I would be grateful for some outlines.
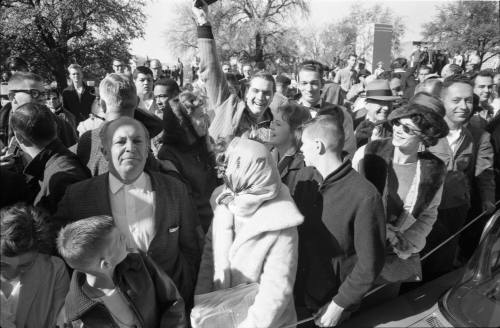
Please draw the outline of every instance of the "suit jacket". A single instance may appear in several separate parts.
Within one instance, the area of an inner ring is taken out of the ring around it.
[[[189,304],[193,294],[196,277],[201,255],[201,244],[202,238],[200,234],[199,220],[192,200],[184,183],[174,177],[155,172],[147,172],[151,179],[152,188],[155,193],[155,227],[156,233],[146,253],[172,278],[184,300]],[[58,227],[77,220],[97,215],[112,215],[109,194],[109,184],[108,173],[107,173],[73,185],[69,187],[59,205],[59,209],[53,218],[54,224]]]
[[[89,116],[91,109],[92,104],[96,96],[92,94],[90,89],[84,82],[83,91],[79,99],[78,94],[72,82],[66,89],[64,89],[62,94],[63,100],[63,107],[67,109],[75,116],[76,120],[76,126],[80,122],[86,120]]]
[[[479,127],[468,126],[464,127],[455,152],[450,148],[447,138],[441,138],[435,146],[429,147],[429,151],[442,160],[447,166],[447,175],[445,180],[440,209],[445,209],[458,207],[464,205],[470,205],[476,202],[481,202],[489,201],[494,203],[495,197],[495,185],[493,165],[493,149],[490,140],[490,134]]]
[[[41,327],[48,328],[55,327],[56,323],[57,317],[64,303],[69,287],[69,277],[64,262],[59,258],[43,254],[38,254],[33,266],[21,276],[21,287],[16,317],[16,327],[37,328]]]
[[[28,163],[24,170],[24,174],[29,178],[32,189],[36,196],[33,205],[41,207],[51,213],[55,213],[57,209],[57,205],[63,196],[65,191],[68,186],[76,182],[91,178],[88,169],[80,162],[78,158],[65,147],[59,139],[56,139],[48,145],[34,158]]]

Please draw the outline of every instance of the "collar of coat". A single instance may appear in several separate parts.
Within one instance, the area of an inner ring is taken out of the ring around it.
[[[366,145],[364,158],[360,165],[360,172],[371,182],[376,186],[385,201],[387,198],[388,190],[388,186],[395,181],[390,181],[395,175],[392,166],[392,162],[394,154],[394,148],[391,137],[386,139],[376,140]],[[444,162],[428,151],[418,152],[417,169],[417,175],[419,175],[417,197],[413,207],[412,215],[417,218],[421,212],[427,208],[444,182],[447,170]],[[388,210],[386,202],[386,211]]]
[[[57,156],[66,155],[69,153],[72,155],[64,146],[59,139],[55,139],[47,145],[43,150],[28,163],[24,170],[24,174],[34,177],[39,180],[43,180],[44,174],[46,167],[50,165]]]
[[[86,274],[75,270],[71,279],[69,291],[65,303],[66,313],[70,322],[80,319],[83,315],[94,307],[101,303],[91,298],[84,293],[82,287],[86,280]],[[125,274],[128,270],[139,271],[141,268],[142,259],[139,254],[130,253],[115,269],[115,281],[118,281],[117,276]]]

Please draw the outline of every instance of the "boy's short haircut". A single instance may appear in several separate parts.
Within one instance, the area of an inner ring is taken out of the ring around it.
[[[319,114],[318,116],[304,125],[303,132],[307,129],[307,133],[312,139],[316,138],[321,139],[324,143],[326,148],[331,151],[336,153],[341,154],[343,149],[344,145],[345,136],[342,124],[339,120],[337,116],[328,114]]]
[[[109,235],[115,228],[115,224],[113,218],[107,215],[102,215],[98,216],[94,216],[76,221],[67,225],[60,230],[57,240],[57,247],[60,254],[63,258],[71,267],[82,268],[92,263],[103,251],[107,245]]]

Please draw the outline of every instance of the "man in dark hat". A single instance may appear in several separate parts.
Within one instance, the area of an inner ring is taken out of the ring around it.
[[[355,119],[355,131],[356,143],[358,148],[372,140],[379,138],[390,136],[390,128],[384,125],[376,125],[380,122],[385,121],[393,107],[393,101],[399,100],[400,96],[393,96],[389,84],[387,80],[376,80],[369,83],[366,87],[366,93],[365,108],[357,111],[358,117],[358,125]],[[359,114],[366,113],[364,117]]]

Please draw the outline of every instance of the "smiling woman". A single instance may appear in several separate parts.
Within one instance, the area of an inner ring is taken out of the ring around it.
[[[386,211],[387,227],[386,225],[387,240],[389,245],[387,258],[395,260],[387,261],[380,279],[393,283],[386,288],[386,298],[397,295],[401,281],[421,281],[420,262],[418,254],[425,246],[427,237],[437,217],[437,210],[441,199],[442,189],[446,172],[446,167],[443,161],[427,151],[420,152],[422,145],[428,147],[436,144],[439,138],[446,136],[448,132],[448,127],[442,116],[430,108],[419,104],[411,104],[393,111],[387,119],[394,129],[392,138],[383,139],[372,141],[357,151],[353,160],[353,167],[374,184],[382,195]],[[410,272],[405,276],[401,272]]]

